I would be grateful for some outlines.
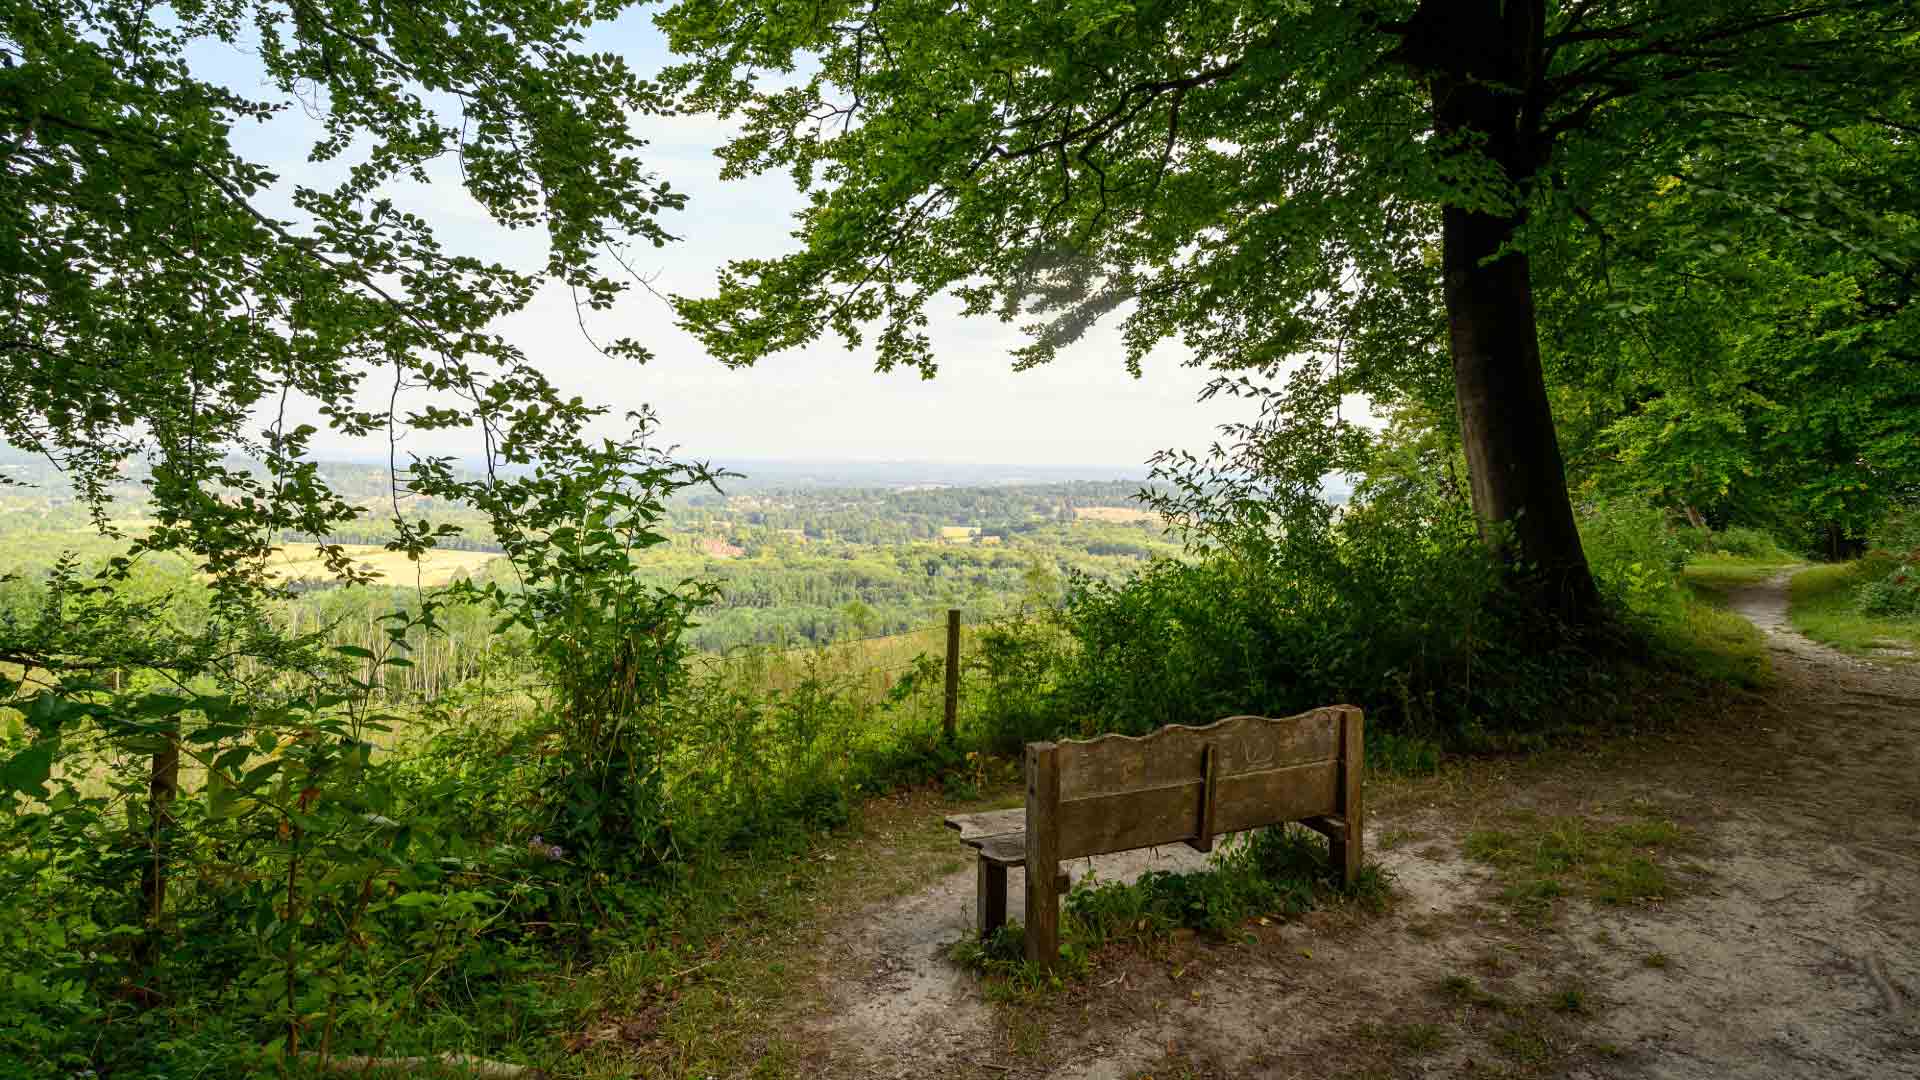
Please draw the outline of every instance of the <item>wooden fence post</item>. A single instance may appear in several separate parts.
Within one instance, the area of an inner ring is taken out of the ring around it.
[[[944,738],[949,745],[956,741],[959,670],[961,610],[956,608],[947,610],[947,627],[943,729]]]

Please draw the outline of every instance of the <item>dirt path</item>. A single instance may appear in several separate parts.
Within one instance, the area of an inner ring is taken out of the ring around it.
[[[1767,632],[1778,684],[1758,699],[1731,701],[1675,730],[1517,763],[1474,764],[1434,781],[1383,786],[1369,830],[1371,853],[1395,875],[1399,900],[1384,917],[1337,910],[1253,931],[1248,942],[1175,941],[1153,951],[1103,956],[1086,984],[1022,1006],[989,1004],[978,981],[941,960],[941,946],[964,935],[973,915],[970,870],[863,914],[829,934],[824,1007],[792,1028],[808,1048],[801,1074],[858,1077],[1409,1076],[1920,1077],[1920,677],[1832,652],[1795,634],[1786,623],[1784,578],[1734,594],[1733,607]],[[1554,901],[1546,919],[1525,919],[1500,894],[1505,880],[1461,850],[1475,830],[1543,828],[1542,822],[1617,821],[1637,813],[1673,822],[1694,839],[1673,867],[1676,894],[1666,902],[1609,906],[1578,897]],[[1092,860],[1103,879],[1200,864],[1184,847]]]

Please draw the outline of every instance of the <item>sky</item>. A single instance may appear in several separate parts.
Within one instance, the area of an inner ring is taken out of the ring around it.
[[[631,336],[656,354],[644,367],[604,357],[585,339],[566,291],[552,288],[498,328],[563,389],[610,408],[615,416],[649,405],[660,419],[660,437],[696,458],[798,461],[893,461],[1090,466],[1089,475],[1141,474],[1147,457],[1164,448],[1202,449],[1213,441],[1218,425],[1242,417],[1244,403],[1195,400],[1209,374],[1185,365],[1185,351],[1169,343],[1146,359],[1142,378],[1128,375],[1114,324],[1103,324],[1040,370],[1014,372],[1009,353],[1025,341],[1017,327],[991,318],[962,318],[953,303],[934,313],[927,331],[939,362],[939,376],[927,381],[916,371],[877,373],[870,352],[849,352],[834,338],[769,358],[749,370],[728,370],[678,327],[666,302],[640,289],[630,290],[612,311],[588,313],[588,330],[600,340]],[[713,117],[637,117],[634,127],[653,144],[643,153],[648,165],[690,197],[687,208],[662,220],[683,241],[663,249],[635,248],[635,266],[662,294],[706,295],[727,260],[780,254],[794,248],[792,213],[802,202],[786,174],[722,182],[714,152],[731,128]],[[428,217],[445,245],[526,267],[539,264],[539,235],[501,231],[458,186],[455,164],[447,161],[433,185],[394,190],[395,201]],[[319,126],[297,107],[266,125],[235,130],[235,148],[281,174],[282,189],[264,200],[294,217],[284,198],[292,183],[328,184],[339,175],[337,165],[317,166],[305,160]],[[648,74],[669,61],[663,38],[641,9],[595,31],[588,46],[622,54],[635,69]],[[197,73],[257,98],[276,98],[245,51],[214,43],[189,53]],[[385,450],[320,437],[315,444],[321,456],[364,457]],[[413,451],[466,454],[478,448],[415,443]]]

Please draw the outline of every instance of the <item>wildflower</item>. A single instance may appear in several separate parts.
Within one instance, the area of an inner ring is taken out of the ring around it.
[[[561,845],[546,843],[541,835],[536,835],[528,842],[528,849],[530,853],[538,857],[550,860],[557,860],[565,857],[566,851]]]

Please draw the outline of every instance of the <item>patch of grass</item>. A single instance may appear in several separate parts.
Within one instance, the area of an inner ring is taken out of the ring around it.
[[[800,1076],[798,1052],[791,1042],[775,1037],[762,1049],[759,1058],[748,1075],[753,1080],[785,1080]]]
[[[805,988],[816,984],[816,934],[841,914],[879,900],[905,883],[918,885],[947,872],[956,846],[953,833],[941,824],[942,813],[958,808],[922,792],[869,801],[849,828],[782,846],[766,846],[689,865],[690,877],[676,893],[676,905],[642,938],[610,946],[610,956],[594,970],[565,980],[587,1016],[614,1019],[651,1014],[653,1032],[635,1047],[586,1048],[580,1058],[588,1064],[605,1055],[620,1067],[611,1075],[634,1076],[633,1053],[643,1062],[637,1075],[750,1075],[771,1077],[804,1075],[806,1050],[789,1042],[780,1025],[786,1009],[808,1005]]]
[[[1552,1060],[1555,1052],[1552,1044],[1538,1028],[1530,1023],[1502,1029],[1490,1039],[1495,1049],[1521,1065],[1532,1067],[1543,1065]]]
[[[1491,1009],[1497,1011],[1505,1011],[1509,1005],[1503,998],[1484,989],[1470,976],[1455,974],[1443,978],[1439,985],[1439,992],[1444,996],[1460,1004]]]
[[[1389,1038],[1406,1052],[1414,1054],[1427,1054],[1437,1051],[1447,1044],[1448,1038],[1446,1031],[1435,1023],[1411,1023],[1394,1027],[1388,1031]]]
[[[1566,894],[1568,889],[1558,879],[1550,877],[1531,877],[1508,884],[1502,891],[1500,899],[1524,919],[1534,922],[1544,922],[1551,916],[1553,902]]]
[[[1020,922],[1007,922],[983,939],[970,935],[947,946],[946,953],[951,962],[987,977],[986,992],[988,999],[1003,1003],[1027,1002],[1063,985],[1062,977],[1083,977],[1086,972],[1085,949],[1063,940],[1062,965],[1053,972],[1027,961],[1024,952],[1024,928]]]
[[[1778,556],[1759,558],[1724,554],[1702,554],[1690,560],[1683,570],[1683,579],[1695,593],[1711,600],[1724,600],[1725,593],[1735,588],[1760,584],[1786,568],[1798,564],[1798,560],[1782,553]]]
[[[1809,638],[1848,653],[1885,660],[1900,660],[1899,650],[1907,650],[1911,656],[1920,657],[1920,621],[1863,614],[1856,605],[1856,590],[1874,576],[1874,564],[1863,562],[1817,565],[1795,575],[1791,582],[1789,619],[1794,627]]]
[[[1391,851],[1410,843],[1417,843],[1427,838],[1427,834],[1413,830],[1398,828],[1390,828],[1381,831],[1375,839],[1375,844],[1380,851]]]
[[[1358,1044],[1369,1045],[1377,1052],[1394,1059],[1430,1054],[1444,1048],[1451,1040],[1451,1033],[1439,1024],[1421,1021],[1390,1023],[1367,1021],[1353,1030],[1353,1041]],[[1389,1069],[1375,1072],[1348,1073],[1347,1076],[1368,1075],[1392,1076],[1399,1074]]]
[[[1688,832],[1648,807],[1639,807],[1633,819],[1599,826],[1571,816],[1546,819],[1520,818],[1504,829],[1481,829],[1469,833],[1462,847],[1466,856],[1494,867],[1502,885],[1501,899],[1521,917],[1538,923],[1550,919],[1556,899],[1577,893],[1603,904],[1645,903],[1666,898],[1678,890],[1661,858],[1691,843]]]
[[[1576,987],[1568,987],[1555,992],[1550,995],[1547,1003],[1549,1008],[1556,1012],[1573,1015],[1583,1015],[1589,1013],[1589,1006],[1584,991]]]
[[[1416,777],[1432,775],[1439,770],[1442,758],[1440,745],[1433,740],[1394,732],[1380,728],[1368,729],[1366,736],[1366,760],[1369,771],[1375,774],[1408,777]]]
[[[1047,1028],[1045,1022],[1024,1010],[1002,1010],[1001,1015],[1004,1025],[1008,1049],[1013,1054],[1030,1058],[1040,1053],[1046,1042]]]
[[[1762,688],[1771,682],[1771,666],[1767,656],[1764,634],[1746,619],[1698,596],[1688,598],[1674,615],[1659,619],[1650,628],[1654,646],[1684,667],[1710,680],[1752,689]]]
[[[1663,952],[1656,951],[1643,957],[1641,963],[1646,967],[1654,969],[1666,969],[1672,964],[1669,956]]]

